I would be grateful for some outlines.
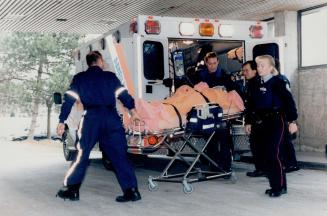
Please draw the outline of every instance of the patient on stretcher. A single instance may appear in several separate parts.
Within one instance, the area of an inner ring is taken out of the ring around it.
[[[136,99],[135,102],[137,111],[142,120],[139,125],[129,126],[134,130],[146,130],[152,132],[167,129],[179,127],[180,121],[175,109],[180,113],[181,119],[184,125],[186,122],[186,115],[194,106],[206,103],[205,96],[209,99],[210,103],[218,103],[223,109],[225,114],[233,114],[238,113],[244,110],[244,105],[240,96],[234,91],[227,92],[220,88],[209,88],[207,84],[202,81],[193,88],[189,86],[185,85],[178,88],[174,95],[164,100],[148,102],[142,99]]]

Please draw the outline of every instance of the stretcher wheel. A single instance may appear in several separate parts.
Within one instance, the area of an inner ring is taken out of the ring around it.
[[[235,172],[232,172],[231,175],[230,180],[231,178],[232,183],[234,183],[234,185],[237,181],[238,180],[236,175]]]
[[[190,184],[185,180],[184,180],[182,184],[183,184],[183,192],[186,194],[191,194],[193,191],[194,190],[192,185]]]
[[[159,187],[157,183],[152,180],[152,178],[149,178],[148,181],[148,187],[149,191],[157,191]]]

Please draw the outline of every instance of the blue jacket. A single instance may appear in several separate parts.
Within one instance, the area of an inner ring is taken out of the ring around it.
[[[246,109],[247,111],[245,120],[247,124],[252,124],[254,120],[252,115],[255,113],[274,111],[281,111],[285,116],[287,121],[290,122],[296,120],[298,116],[296,107],[295,102],[291,93],[284,78],[280,76],[274,76],[267,81],[263,83],[261,79],[253,80],[255,81],[248,86]]]
[[[128,93],[114,73],[110,72],[104,71],[98,66],[91,66],[85,72],[81,72],[75,75],[73,78],[69,88],[66,92],[64,96],[64,102],[61,108],[61,112],[59,116],[59,122],[62,123],[66,120],[70,112],[73,105],[77,99],[80,99],[83,105],[86,110],[91,108],[98,107],[106,107],[116,110],[116,97],[120,100],[126,108],[131,109],[135,108],[134,100]]]
[[[217,86],[225,86],[226,90],[229,91],[233,90],[237,90],[237,88],[234,82],[232,81],[230,76],[218,65],[217,70],[213,73],[209,73],[208,69],[206,68],[201,71],[200,72],[200,77],[201,81],[206,82],[209,86],[211,88]]]

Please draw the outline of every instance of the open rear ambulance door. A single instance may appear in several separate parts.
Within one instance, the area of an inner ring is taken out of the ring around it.
[[[169,96],[171,90],[162,83],[165,78],[169,78],[168,57],[168,43],[167,39],[162,39],[146,37],[141,37],[138,52],[140,52],[140,59],[137,60],[138,69],[137,70],[139,74],[138,95],[146,100],[161,100]]]
[[[258,43],[254,43],[252,42],[247,44],[246,49],[246,61],[249,60],[255,60],[256,57],[262,55],[271,55],[275,60],[276,64],[276,68],[278,71],[283,73],[284,69],[283,56],[283,40],[281,39],[275,39],[271,40],[261,41]]]

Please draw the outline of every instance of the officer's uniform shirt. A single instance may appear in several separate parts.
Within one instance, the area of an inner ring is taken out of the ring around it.
[[[100,67],[96,66],[91,66],[87,71],[78,73],[74,76],[71,84],[68,91],[66,91],[64,98],[64,102],[61,109],[61,113],[59,117],[59,120],[62,124],[67,118],[75,101],[79,99],[82,103],[84,105],[84,109],[88,110],[88,109],[104,107],[111,109],[116,109],[116,97],[120,100],[126,108],[131,109],[135,108],[134,100],[128,93],[114,73],[108,72],[103,71]]]
[[[251,89],[251,86],[255,85],[257,83],[260,78],[261,77],[257,75],[252,78],[248,80],[246,80],[246,81],[244,89],[244,93],[242,98],[246,104],[247,99],[248,101],[249,93],[249,89]]]
[[[286,82],[279,76],[274,76],[270,74],[258,80],[252,85],[249,86],[248,93],[247,109],[248,113],[245,119],[247,124],[253,123],[253,119],[251,119],[251,115],[248,115],[250,113],[263,113],[276,112],[278,111],[285,114],[287,122],[290,122],[296,120],[298,116],[297,111],[294,100]]]
[[[248,111],[248,101],[252,99],[250,99],[251,96],[250,89],[253,89],[253,86],[260,81],[260,77],[261,76],[257,75],[252,78],[248,80],[246,80],[246,85],[245,83],[244,91],[242,95],[242,98],[244,102],[245,108],[245,113],[249,112]]]

